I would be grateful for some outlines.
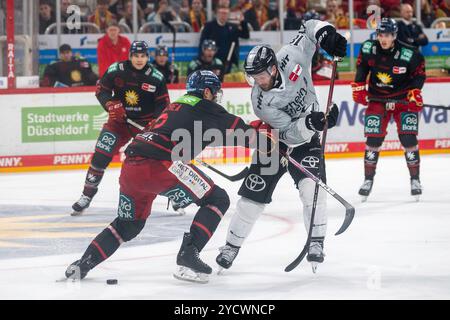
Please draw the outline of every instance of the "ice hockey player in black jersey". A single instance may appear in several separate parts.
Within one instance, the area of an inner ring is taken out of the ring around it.
[[[154,59],[155,59],[152,63],[155,68],[164,75],[167,84],[175,83],[179,83],[179,70],[173,62],[169,62],[169,55],[168,50],[166,46],[156,46],[154,53]]]
[[[189,64],[187,73],[188,75],[197,70],[209,70],[213,72],[218,76],[221,81],[223,81],[224,73],[224,67],[223,63],[220,59],[216,57],[217,50],[217,46],[214,40],[205,39],[201,45],[202,51],[200,56]]]
[[[183,208],[193,203],[200,206],[191,224],[189,232],[185,233],[176,261],[177,269],[174,275],[177,279],[203,283],[207,282],[212,269],[200,259],[199,254],[212,236],[230,204],[228,194],[195,166],[190,163],[206,146],[219,143],[216,139],[207,138],[207,131],[214,130],[224,138],[239,129],[251,131],[243,145],[247,146],[257,136],[256,132],[240,118],[229,113],[216,102],[221,94],[221,84],[217,76],[210,71],[197,71],[188,78],[186,94],[170,104],[156,120],[135,137],[126,150],[126,159],[122,167],[119,181],[120,185],[120,194],[117,218],[93,240],[81,258],[70,265],[66,272],[66,278],[77,277],[84,278],[90,270],[113,254],[123,242],[130,241],[141,232],[150,214],[153,201],[158,194],[175,200]]]
[[[40,82],[41,87],[65,87],[88,86],[94,86],[98,80],[98,76],[94,73],[90,64],[87,60],[73,55],[71,47],[67,44],[63,44],[59,49],[60,59],[50,64],[45,68],[43,76]]]
[[[410,173],[411,193],[417,200],[422,192],[419,174],[420,164],[419,148],[417,136],[418,134],[419,114],[423,106],[423,101],[421,91],[426,78],[424,56],[415,48],[396,40],[397,25],[394,19],[383,18],[377,29],[377,40],[368,40],[363,43],[357,62],[357,70],[352,88],[354,102],[364,105],[368,105],[365,115],[365,125],[366,147],[364,159],[365,179],[359,191],[364,202],[371,192],[379,156],[380,149],[387,133],[386,128],[392,117],[396,122],[399,139],[404,149],[406,162]],[[366,87],[367,76],[369,79],[367,92]],[[383,102],[375,101],[382,98]],[[388,102],[393,100],[398,102]]]

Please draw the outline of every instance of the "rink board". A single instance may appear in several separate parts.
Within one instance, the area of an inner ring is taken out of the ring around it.
[[[79,88],[77,89],[36,89],[4,91],[0,95],[0,137],[0,172],[4,172],[80,168],[89,164],[98,134],[107,118],[107,114],[100,106],[94,94],[94,88]],[[334,100],[340,107],[340,113],[336,127],[328,132],[326,149],[327,157],[349,157],[360,156],[364,151],[363,123],[365,107],[352,102],[351,89],[348,82],[338,81],[334,91]],[[420,146],[423,154],[432,153],[450,153],[450,129],[447,110],[425,108],[420,116],[419,134]],[[245,85],[225,85],[222,104],[228,111],[241,117],[247,122],[256,119],[251,107],[250,94],[251,88]],[[238,150],[231,148],[208,148],[201,154],[204,160],[213,163],[243,162],[249,161],[250,151],[242,148]],[[448,106],[450,83],[448,79],[426,82],[423,93],[425,103]],[[390,123],[386,140],[382,148],[384,154],[398,155],[403,153],[401,145],[397,138],[395,123]],[[320,83],[315,87],[321,106],[325,105],[329,86],[325,83]],[[169,89],[171,101],[185,93],[182,87],[176,86]],[[119,166],[123,157],[123,153],[113,159],[112,166]]]

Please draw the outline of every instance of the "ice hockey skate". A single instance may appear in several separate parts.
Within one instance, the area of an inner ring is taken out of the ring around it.
[[[189,232],[184,234],[183,242],[177,256],[177,271],[173,274],[175,278],[180,280],[193,282],[200,283],[207,283],[209,280],[209,276],[212,272],[212,268],[201,260],[199,256],[199,252],[197,248],[192,242],[192,236]]]
[[[422,187],[419,179],[411,179],[411,195],[416,199],[414,200],[418,201],[420,200],[420,196],[422,193]]]
[[[312,272],[315,273],[317,272],[317,268],[320,263],[323,263],[325,255],[323,251],[323,241],[312,241],[310,245],[309,250],[307,257],[307,261],[312,263],[311,264],[312,268]]]
[[[373,180],[367,179],[365,180],[364,180],[363,184],[360,189],[359,191],[359,195],[361,195],[361,200],[362,202],[366,202],[369,195],[370,195],[373,185]]]
[[[78,216],[80,215],[89,207],[92,200],[92,197],[89,197],[83,194],[82,194],[79,200],[75,202],[72,206],[73,211],[71,214],[71,216]]]
[[[173,210],[180,216],[182,216],[186,214],[186,212],[184,208],[182,208],[177,204],[173,201],[171,200],[169,200],[170,204],[171,205]]]
[[[220,274],[223,270],[224,269],[229,269],[231,266],[238,253],[240,248],[235,246],[233,246],[228,243],[224,246],[219,248],[220,254],[216,257],[216,261],[220,268],[219,269],[218,274]]]
[[[79,259],[81,260],[76,260],[76,261],[69,265],[65,272],[65,277],[74,281],[81,280],[85,278],[91,269],[89,266],[89,259],[83,259],[85,260]]]

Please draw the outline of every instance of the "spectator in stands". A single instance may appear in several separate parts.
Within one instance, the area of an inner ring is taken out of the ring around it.
[[[59,49],[60,57],[58,61],[53,62],[46,67],[41,82],[41,86],[46,87],[64,87],[87,86],[91,86],[95,85],[98,78],[96,74],[92,70],[91,66],[87,60],[74,56],[73,56],[71,47],[67,44],[63,44]]]
[[[430,28],[431,24],[435,19],[435,12],[434,12],[430,3],[429,0],[421,0],[421,20],[425,28]],[[414,9],[415,7],[415,2],[414,4]]]
[[[105,72],[112,63],[128,59],[129,53],[129,49],[131,44],[128,38],[119,34],[120,33],[120,29],[117,22],[111,21],[106,29],[106,33],[103,37],[99,39],[97,49],[97,53],[99,72],[99,77],[101,78]]]
[[[148,22],[152,22],[163,23],[163,21],[174,21],[181,22],[180,18],[173,8],[169,5],[169,1],[167,0],[159,0],[158,5],[156,11],[150,14],[147,19]]]
[[[154,58],[155,58],[154,62],[152,63],[156,68],[159,71],[164,75],[165,80],[167,84],[175,83],[179,83],[179,71],[175,64],[169,62],[169,55],[168,50],[166,46],[157,46],[155,49],[155,54]]]
[[[238,13],[238,16],[243,15],[246,22],[250,24],[251,28],[255,31],[259,31],[260,30],[260,26],[258,22],[255,10],[250,0],[238,0],[237,3],[232,9],[233,12]]]
[[[39,34],[44,34],[46,29],[52,24],[56,22],[56,20],[54,12],[50,2],[41,0],[39,7]]]
[[[128,26],[131,32],[133,32],[133,4],[132,0],[127,0],[125,3],[125,9],[124,16],[120,19],[119,24],[119,25],[123,24]],[[138,29],[140,28],[145,21],[143,19],[143,13],[139,6],[138,5],[138,9],[137,13],[138,17],[137,21]]]
[[[187,76],[188,76],[193,72],[199,70],[208,70],[214,72],[219,78],[222,82],[224,77],[223,68],[224,66],[221,60],[215,56],[217,52],[217,47],[215,41],[209,39],[205,39],[202,44],[202,52],[197,59],[191,61],[188,67]]]
[[[265,30],[278,30],[279,28],[278,12],[274,10],[269,9],[268,5],[266,0],[254,0],[254,7],[256,15],[257,20],[260,27],[262,28],[265,26]],[[266,25],[267,22],[267,26],[264,25]]]
[[[384,14],[383,12],[383,17],[399,17],[401,14],[399,10],[401,4],[401,0],[380,0],[380,7],[383,8]]]
[[[225,74],[230,72],[232,63],[238,66],[239,60],[239,38],[249,39],[250,35],[248,27],[242,15],[241,18],[240,25],[237,26],[228,22],[228,18],[231,10],[227,7],[218,7],[216,11],[216,19],[213,20],[206,23],[200,37],[199,54],[201,54],[201,45],[205,39],[210,39],[215,41],[218,47],[217,57],[225,64],[224,72]],[[230,61],[227,61],[227,57],[233,42],[236,44],[232,53]]]
[[[189,13],[191,9],[189,0],[181,0],[181,2],[180,6],[178,10],[178,14],[180,18],[182,21],[186,21],[188,19]]]
[[[192,27],[193,32],[200,32],[201,28],[205,26],[206,20],[206,14],[201,0],[192,0],[192,4],[187,16],[184,20],[185,22],[189,23]]]
[[[107,27],[110,22],[116,20],[116,16],[108,10],[109,5],[109,1],[107,0],[97,0],[97,5],[95,10],[93,14],[88,19],[88,21],[96,24],[100,29],[103,33],[105,31]]]
[[[304,13],[305,15],[306,9],[306,5],[305,1],[297,0],[289,0],[288,2],[287,0],[286,13],[286,17],[284,23],[286,31],[287,30],[297,30],[300,28],[302,21],[302,17]]]
[[[401,4],[401,15],[402,19],[398,23],[398,32],[397,36],[398,40],[399,40],[415,47],[424,46],[428,44],[428,38],[424,33],[420,25],[413,21],[412,19],[414,15],[412,6],[408,4]]]
[[[443,0],[438,4],[438,8],[436,10],[436,18],[439,18],[450,17],[450,0]]]

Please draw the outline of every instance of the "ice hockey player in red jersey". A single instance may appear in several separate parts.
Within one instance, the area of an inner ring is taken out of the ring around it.
[[[407,166],[410,174],[411,194],[418,199],[422,192],[419,174],[420,164],[419,148],[417,137],[418,133],[419,113],[423,106],[423,102],[421,90],[425,81],[425,63],[423,55],[416,49],[396,39],[397,31],[397,24],[393,19],[383,18],[377,29],[377,40],[368,40],[363,43],[357,62],[357,71],[355,77],[355,82],[351,83],[354,102],[364,105],[368,105],[365,115],[365,125],[366,147],[364,159],[365,179],[359,191],[364,202],[372,190],[380,149],[387,133],[386,128],[392,116],[396,122],[399,139],[404,149]],[[366,88],[366,80],[369,75],[368,92]]]

